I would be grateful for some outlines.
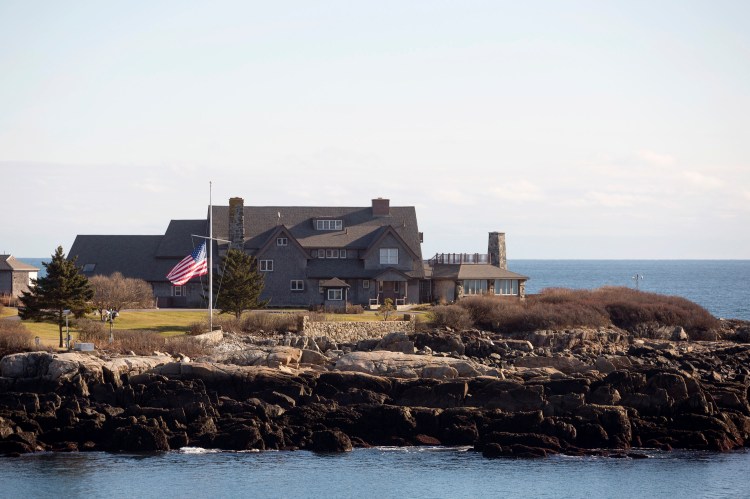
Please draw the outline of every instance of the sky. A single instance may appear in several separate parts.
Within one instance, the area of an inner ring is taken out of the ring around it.
[[[750,3],[745,1],[402,1],[131,1],[0,1],[0,252],[22,257],[45,257],[61,244],[67,253],[77,234],[162,234],[170,220],[205,217],[212,182],[213,203],[227,205],[229,197],[244,197],[246,205],[307,205],[368,206],[373,197],[389,198],[394,206],[416,206],[425,258],[437,252],[486,252],[488,231],[507,233],[508,259],[750,259]]]

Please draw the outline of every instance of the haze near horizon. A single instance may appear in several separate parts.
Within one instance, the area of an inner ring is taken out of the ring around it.
[[[35,3],[5,0],[0,7],[0,183],[5,214],[0,219],[0,250],[21,257],[46,257],[60,244],[67,252],[77,234],[162,234],[170,220],[205,217],[209,181],[213,181],[213,204],[227,204],[228,197],[241,196],[247,205],[316,205],[369,206],[371,198],[388,197],[395,206],[416,206],[425,259],[437,252],[485,252],[489,230],[507,232],[508,259],[750,259],[750,155],[750,33],[746,28],[750,5],[744,2],[484,2],[229,2]]]

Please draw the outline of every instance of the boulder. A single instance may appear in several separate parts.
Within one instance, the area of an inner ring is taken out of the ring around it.
[[[352,444],[350,438],[342,432],[337,430],[324,430],[322,431],[317,431],[312,434],[312,441],[309,447],[312,450],[316,452],[348,452],[352,450]]]

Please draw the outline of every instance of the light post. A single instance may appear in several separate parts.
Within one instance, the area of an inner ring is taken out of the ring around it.
[[[635,282],[635,289],[638,290],[639,288],[639,281],[644,279],[644,276],[640,274],[636,273],[632,278]]]
[[[65,315],[66,335],[66,345],[67,349],[70,349],[70,341],[71,339],[69,329],[69,325],[68,318],[70,313],[70,309],[64,309],[63,312],[64,317]]]
[[[108,315],[108,319],[110,326],[110,328],[109,343],[112,344],[114,340],[113,333],[113,326],[114,320],[119,314],[118,312],[114,310],[110,310]]]

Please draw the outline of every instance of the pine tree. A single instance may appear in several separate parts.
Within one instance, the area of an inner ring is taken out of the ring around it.
[[[90,311],[89,301],[93,296],[93,291],[89,285],[88,279],[82,274],[76,266],[76,260],[67,260],[60,245],[53,254],[51,262],[42,264],[46,267],[46,276],[32,281],[32,286],[29,292],[21,292],[19,314],[22,319],[28,319],[40,322],[50,322],[57,323],[59,327],[59,347],[63,348],[63,327],[65,323],[65,310],[69,310],[77,317],[81,317]]]
[[[264,286],[264,276],[258,270],[255,258],[239,250],[230,249],[222,260],[223,274],[217,300],[217,307],[221,313],[233,313],[238,319],[243,311],[261,308],[267,306],[268,300],[260,300],[260,296]]]

